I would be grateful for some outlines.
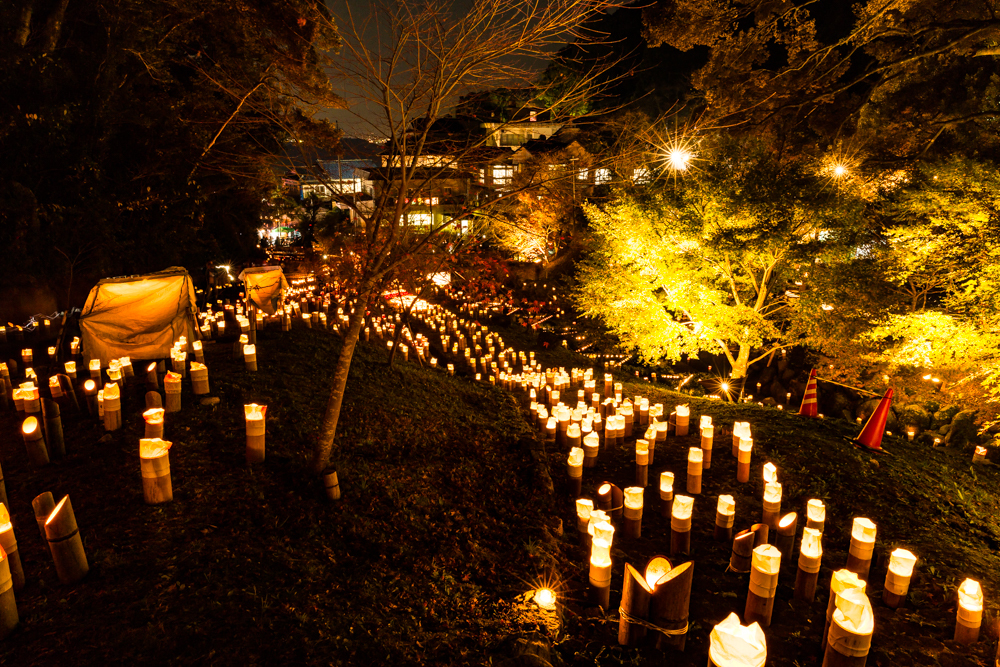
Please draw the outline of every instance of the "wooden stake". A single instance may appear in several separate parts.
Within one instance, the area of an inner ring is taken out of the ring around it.
[[[657,636],[657,648],[662,649],[669,648],[684,651],[686,642],[691,590],[693,580],[694,562],[688,561],[672,569],[663,577],[656,582],[650,605],[650,616],[654,624],[671,633]]]
[[[634,646],[646,635],[646,628],[632,621],[631,619],[647,620],[650,598],[652,592],[644,577],[630,564],[626,564],[625,569],[620,612],[618,639],[619,645]]]
[[[140,439],[140,464],[142,480],[143,494],[146,504],[154,505],[172,501],[172,486],[169,461],[169,450],[172,443],[158,438]]]
[[[68,494],[55,507],[45,523],[46,536],[53,558],[59,580],[64,584],[74,583],[82,579],[90,569],[83,546],[74,512]]]

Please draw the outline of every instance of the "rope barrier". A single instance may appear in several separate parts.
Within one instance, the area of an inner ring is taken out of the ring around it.
[[[679,636],[686,635],[690,626],[686,620],[684,627],[679,629],[669,629],[650,623],[643,619],[637,618],[629,614],[621,607],[619,607],[619,614],[621,619],[629,623],[635,624],[660,633],[666,636]],[[612,618],[607,622],[615,622]]]

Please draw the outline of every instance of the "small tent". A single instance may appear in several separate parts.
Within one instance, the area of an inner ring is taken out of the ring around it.
[[[239,274],[238,278],[244,281],[247,293],[254,304],[268,315],[274,315],[283,292],[289,286],[280,266],[264,266],[262,267],[250,267],[244,270]]]
[[[174,341],[185,335],[189,342],[197,339],[195,291],[190,276],[183,267],[172,267],[162,271],[146,275],[102,279],[90,292],[80,317],[81,339],[84,354],[90,359],[99,358],[104,366],[112,359],[128,356],[134,359],[158,359],[168,357]]]

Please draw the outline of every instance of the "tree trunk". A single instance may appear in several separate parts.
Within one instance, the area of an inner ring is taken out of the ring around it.
[[[733,380],[741,380],[746,377],[749,364],[749,360],[751,352],[751,346],[746,344],[741,344],[739,350],[738,356],[732,365],[732,371],[731,376]]]
[[[43,37],[42,54],[54,51],[59,40],[69,0],[59,0],[52,12],[49,16],[44,29]]]
[[[34,0],[29,0],[23,7],[20,14],[17,28],[15,32],[14,41],[18,46],[25,47],[30,34],[30,28],[34,6]]]
[[[358,341],[374,285],[370,280],[362,283],[355,311],[351,314],[349,327],[346,333],[334,372],[334,380],[330,392],[320,432],[314,449],[313,468],[316,475],[321,475],[329,463],[346,387],[355,348]]]

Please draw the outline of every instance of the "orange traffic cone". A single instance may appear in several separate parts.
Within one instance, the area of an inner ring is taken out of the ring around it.
[[[893,389],[889,388],[881,400],[876,409],[869,418],[862,431],[855,440],[856,444],[872,450],[881,451],[881,443],[884,433],[893,394]]]
[[[816,369],[812,369],[809,376],[802,403],[798,414],[803,416],[814,417],[818,417],[817,388],[817,384]]]

